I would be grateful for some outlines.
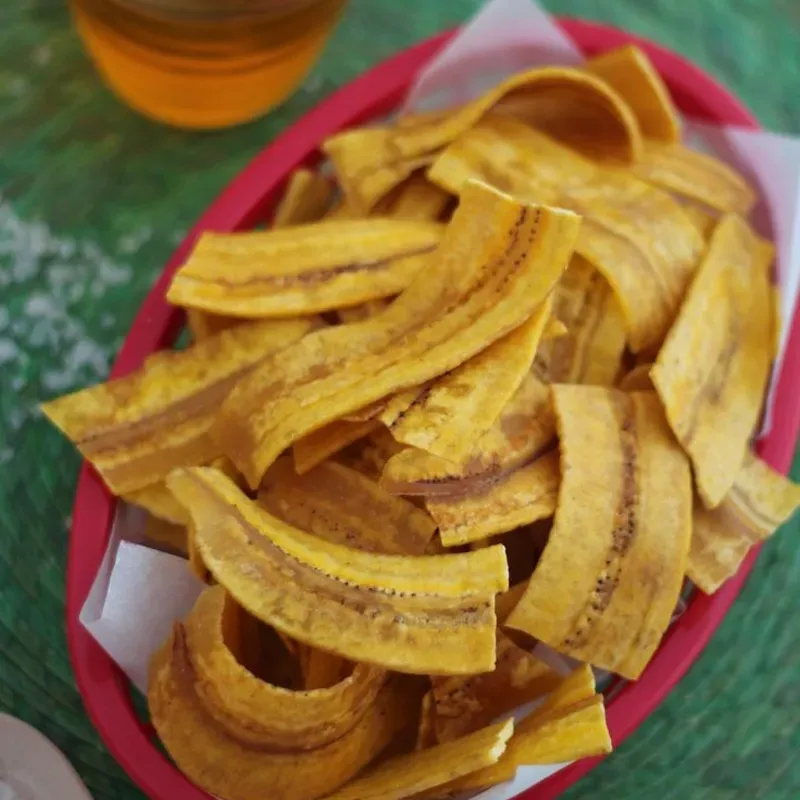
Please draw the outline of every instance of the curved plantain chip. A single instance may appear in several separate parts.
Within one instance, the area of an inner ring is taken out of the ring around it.
[[[175,275],[167,293],[167,300],[177,305],[241,317],[288,317],[340,308],[396,294],[409,285],[441,238],[442,226],[431,222],[384,219],[325,221],[273,230],[224,234],[204,233],[199,239],[188,259]]]
[[[376,482],[378,482],[386,464],[391,458],[402,450],[403,446],[396,442],[389,432],[383,427],[364,439],[346,448],[337,455],[336,461],[345,465]]]
[[[193,516],[195,528],[194,538],[206,567],[249,613],[298,641],[350,659],[411,673],[463,674],[491,670],[494,665],[495,632],[494,595],[508,587],[507,565],[502,547],[487,548],[476,552],[433,556],[407,556],[372,554],[329,542],[285,524],[254,504],[227,478],[213,469],[197,468],[173,472],[168,485]]]
[[[317,172],[304,168],[298,168],[291,173],[286,188],[273,216],[272,227],[277,228],[303,224],[321,220],[331,205],[334,191],[333,183],[329,179]]]
[[[690,149],[678,143],[668,144],[656,142],[646,142],[642,157],[633,167],[634,172],[643,179],[689,199],[699,201],[707,207],[726,213],[733,213],[743,216],[750,211],[756,200],[756,193],[743,177],[731,167],[713,156]]]
[[[461,498],[428,498],[426,508],[438,526],[442,544],[451,547],[478,541],[497,534],[503,533],[553,515],[555,511],[560,481],[559,459],[557,451],[551,451],[498,479],[497,483],[484,492],[472,494]]]
[[[548,446],[555,434],[555,424],[549,388],[532,374],[528,374],[493,426],[479,438],[467,459],[461,464],[454,464],[420,450],[409,448],[391,456],[386,462],[381,475],[381,484],[391,493],[454,498],[468,496],[488,489],[502,476],[531,460]]]
[[[163,481],[162,481],[122,495],[123,500],[147,511],[155,518],[174,525],[181,526],[188,524],[189,517],[181,504],[176,500]]]
[[[479,98],[449,113],[409,122],[401,126],[350,130],[335,135],[324,143],[323,149],[333,162],[339,180],[350,203],[363,212],[369,211],[386,193],[420,167],[429,162],[437,152],[467,131],[502,101],[503,113],[521,117],[525,121],[578,148],[583,147],[590,155],[613,159],[623,163],[636,162],[642,146],[641,135],[635,116],[623,99],[605,82],[580,70],[569,68],[539,68],[513,76]]]
[[[308,691],[293,691],[260,679],[238,661],[226,638],[226,629],[230,619],[238,610],[220,585],[204,590],[184,624],[186,648],[196,677],[195,691],[206,712],[234,738],[252,747],[276,751],[316,750],[338,739],[353,728],[368,711],[386,680],[386,672],[377,668],[361,664],[355,666],[349,676],[329,687]]]
[[[224,332],[181,351],[160,351],[148,357],[141,368],[126,376],[91,387],[43,404],[42,411],[78,448],[99,472],[113,493],[126,495],[162,481],[173,468],[206,463],[223,454],[207,433],[221,401],[241,378],[272,353],[298,340],[311,330],[315,323],[307,319],[248,323]]]
[[[289,374],[276,377],[274,361],[244,380],[221,406],[214,428],[214,435],[254,489],[267,469],[284,449],[298,439],[336,419],[401,390],[414,387],[454,369],[527,320],[545,300],[570,259],[580,220],[570,212],[522,204],[477,182],[468,187],[433,261],[436,270],[429,281],[418,281],[374,320],[333,329],[331,335],[356,327],[352,356],[340,360],[337,374],[319,377],[315,371],[302,368],[305,345],[280,357],[282,361],[296,361]],[[372,341],[385,342],[379,349],[372,349]]]
[[[496,666],[494,671],[468,677],[432,677],[432,691],[435,704],[435,726],[437,742],[449,741],[484,727],[501,715],[551,692],[562,680],[558,673],[527,651],[518,646],[502,633],[498,633]]]
[[[651,363],[642,363],[636,365],[623,376],[619,383],[619,388],[625,391],[654,391],[655,389],[650,374],[653,364]]]
[[[414,750],[423,750],[431,747],[437,744],[435,725],[436,713],[435,698],[432,690],[428,690],[423,697],[421,706],[419,724],[415,743]]]
[[[513,720],[507,720],[487,727],[456,740],[393,758],[373,768],[343,788],[331,794],[326,800],[401,800],[419,795],[478,769],[496,763],[503,753],[514,729]]]
[[[718,217],[711,213],[699,204],[689,201],[684,201],[682,205],[683,212],[700,234],[705,242],[709,241],[719,220]]]
[[[611,385],[617,375],[626,341],[624,320],[611,288],[605,279],[581,257],[576,255],[555,290],[553,313],[565,329],[564,335],[543,341],[536,354],[535,371],[544,381],[556,383],[574,383],[596,385]]]
[[[717,507],[731,487],[747,453],[749,440],[757,424],[773,355],[772,296],[768,271],[773,249],[754,234],[744,221],[729,215],[716,228],[697,276],[687,294],[678,316],[650,372],[673,432],[691,458],[698,492],[707,508]]]
[[[337,310],[336,314],[339,322],[345,324],[363,321],[375,316],[385,310],[390,301],[387,299],[370,300],[365,303]]]
[[[259,492],[258,502],[266,510],[288,524],[329,541],[373,553],[420,555],[425,553],[437,526],[426,513],[406,500],[389,494],[369,478],[342,464],[327,462],[302,475],[294,474],[289,464],[278,463]]]
[[[681,126],[679,114],[661,77],[646,54],[635,45],[627,45],[602,54],[587,61],[583,68],[604,81],[615,89],[629,106],[636,117],[644,138],[663,142],[678,142],[681,137]]]
[[[275,752],[243,742],[218,723],[206,710],[197,692],[199,678],[187,647],[185,630],[178,625],[168,641],[155,655],[151,663],[148,698],[151,721],[168,752],[180,769],[198,786],[225,800],[251,800],[255,797],[274,798],[285,797],[294,800],[315,800],[345,783],[384,750],[396,733],[407,724],[415,709],[402,678],[390,679],[356,725],[338,739],[310,752]]]
[[[546,324],[551,314],[552,302],[549,296],[529,320],[460,366],[437,379],[415,397],[407,407],[393,419],[381,415],[395,439],[405,444],[416,447],[446,460],[461,463],[474,447],[474,440],[494,424],[530,369]]]
[[[560,436],[562,479],[553,529],[526,591],[505,623],[510,627],[528,633],[558,651],[632,679],[638,677],[658,645],[678,600],[686,567],[691,531],[691,477],[688,461],[672,437],[655,393],[626,393],[607,388],[557,385],[552,388]]]
[[[490,117],[455,141],[434,163],[428,173],[433,181],[458,194],[467,180],[477,178],[521,198],[533,199],[573,210],[584,217],[575,250],[595,267],[611,285],[626,321],[629,344],[635,352],[661,343],[673,319],[705,245],[702,238],[679,204],[671,195],[626,172],[598,167],[567,148],[515,120]]]
[[[438,221],[444,214],[452,199],[451,195],[438,186],[427,180],[423,174],[413,174],[405,181],[388,197],[380,204],[388,207],[384,213],[379,208],[377,211],[395,219]]]
[[[349,445],[369,435],[380,427],[380,423],[372,418],[360,421],[337,420],[295,442],[292,448],[295,471],[301,475],[313,469]]]
[[[496,614],[499,625],[504,625],[508,617],[511,613],[522,597],[527,587],[527,581],[523,581],[513,585],[506,591],[497,595],[496,600]]]
[[[688,577],[707,594],[713,593],[729,578],[736,573],[751,547],[767,538],[800,507],[800,487],[773,470],[759,458],[748,454],[730,492],[716,509],[708,510],[698,501],[694,507],[692,539],[687,570]]]

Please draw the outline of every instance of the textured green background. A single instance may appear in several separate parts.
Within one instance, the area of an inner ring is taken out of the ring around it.
[[[325,55],[300,92],[278,112],[250,126],[214,135],[187,135],[151,124],[119,105],[99,83],[77,41],[61,0],[6,0],[0,4],[0,376],[0,708],[31,721],[64,749],[98,800],[141,798],[105,751],[84,714],[70,675],[62,626],[66,538],[78,459],[69,445],[45,426],[35,411],[37,401],[102,378],[152,280],[183,232],[225,183],[272,137],[338,86],[396,50],[464,19],[480,4],[475,0],[355,0]],[[746,589],[702,658],[668,700],[614,756],[568,794],[572,798],[635,798],[645,793],[658,798],[800,798],[800,644],[793,606],[800,590],[800,551],[797,525],[767,546]],[[550,0],[550,10],[613,22],[676,48],[727,83],[774,130],[800,134],[800,64],[797,57],[800,5],[794,0]]]

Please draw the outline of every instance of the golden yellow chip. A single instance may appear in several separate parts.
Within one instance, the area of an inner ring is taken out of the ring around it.
[[[303,224],[316,221],[323,217],[331,204],[334,187],[329,179],[316,172],[300,167],[290,175],[287,186],[274,214],[272,224],[276,228]]]
[[[555,511],[560,481],[559,457],[555,450],[544,455],[498,479],[497,483],[487,490],[460,498],[429,498],[426,503],[427,510],[439,527],[441,541],[447,548],[477,541],[552,516]]]
[[[201,236],[185,264],[176,272],[166,298],[177,305],[241,317],[288,317],[345,307],[396,294],[409,285],[441,238],[441,226],[433,222],[384,219],[327,221],[273,230],[225,234],[206,233]]]
[[[502,547],[491,547],[474,552],[433,556],[405,556],[368,553],[329,542],[285,524],[253,503],[227,478],[213,469],[197,468],[173,472],[167,484],[193,517],[195,542],[206,566],[237,602],[257,618],[297,640],[350,659],[411,673],[466,674],[493,669],[495,656],[495,632],[494,595],[508,587],[507,565]]]
[[[377,212],[398,219],[438,221],[442,217],[452,198],[450,194],[429,181],[421,174],[414,174],[398,187],[397,192],[386,198],[386,210],[376,209]]]
[[[688,577],[706,593],[713,593],[729,578],[734,575],[752,546],[768,537],[793,514],[800,504],[800,487],[775,471],[755,456],[748,455],[729,493],[717,508],[708,511],[699,501],[695,503],[691,546],[687,571]]]
[[[718,217],[711,213],[700,205],[691,201],[687,201],[682,204],[683,212],[701,235],[706,242],[710,239],[718,222]]]
[[[327,462],[302,475],[295,474],[289,463],[279,461],[269,473],[258,497],[261,506],[288,524],[332,542],[370,552],[418,555],[425,553],[437,526],[426,513],[405,499],[389,494],[369,478],[342,464]]]
[[[681,127],[679,114],[661,77],[645,53],[634,45],[627,45],[592,58],[586,62],[585,69],[611,85],[629,105],[638,121],[643,137],[663,142],[676,142],[680,140]]]
[[[637,175],[672,192],[702,203],[706,206],[724,213],[747,214],[755,202],[756,196],[754,191],[744,178],[730,166],[712,156],[692,150],[678,143],[670,144],[647,142],[642,157],[633,168]]]
[[[619,383],[619,388],[625,391],[652,391],[655,389],[650,374],[652,367],[652,363],[642,363],[635,366],[626,373],[621,379]]]
[[[546,324],[550,317],[552,302],[549,296],[529,320],[457,368],[435,380],[424,390],[411,399],[411,403],[392,419],[382,415],[382,419],[398,441],[418,448],[451,462],[462,463],[474,446],[474,441],[494,424],[530,369]]]
[[[331,794],[326,800],[400,800],[413,797],[481,768],[496,763],[504,751],[514,729],[513,721],[509,720],[485,728],[456,740],[390,759],[367,772],[340,790]]]
[[[414,387],[454,369],[526,321],[540,307],[565,268],[578,232],[579,219],[569,212],[520,203],[477,182],[467,188],[434,260],[431,281],[418,281],[393,302],[386,312],[371,320],[332,330],[344,338],[352,326],[351,356],[339,362],[338,373],[321,377],[302,360],[308,344],[282,355],[282,359],[295,362],[288,374],[275,375],[275,363],[254,372],[237,386],[220,408],[213,434],[253,488],[282,451],[298,439],[351,412],[408,387]],[[375,340],[389,343],[377,350],[371,346]],[[473,225],[474,218],[483,219],[480,226]]]
[[[687,459],[671,435],[655,393],[626,393],[607,388],[559,385],[552,388],[560,436],[562,482],[552,531],[525,593],[505,624],[536,637],[560,652],[633,679],[644,669],[667,627],[682,587],[691,536],[691,476]]]
[[[378,429],[380,424],[377,420],[368,419],[361,422],[355,421],[337,420],[297,441],[292,447],[295,469],[298,474],[304,474],[320,464],[352,443],[361,439]]]
[[[185,526],[188,522],[189,518],[183,507],[175,498],[163,482],[157,482],[121,496],[125,501],[144,509],[157,518],[168,523],[179,526]]]
[[[681,308],[680,313],[650,373],[675,435],[691,458],[698,491],[705,505],[711,509],[719,504],[732,486],[745,457],[749,441],[757,423],[772,360],[772,297],[768,271],[773,249],[756,236],[742,219],[729,215],[719,223],[713,235],[705,258]]]
[[[606,83],[583,71],[569,68],[539,68],[513,76],[479,98],[445,115],[436,115],[433,120],[427,118],[396,127],[377,127],[341,132],[325,142],[323,148],[334,164],[338,178],[350,203],[362,212],[368,211],[391,189],[420,167],[426,165],[438,151],[471,128],[488,112],[503,101],[503,113],[514,115],[577,148],[582,148],[591,155],[631,164],[637,159],[642,147],[641,132],[633,112],[621,97]]]
[[[180,351],[158,352],[148,357],[141,368],[127,376],[91,387],[43,404],[42,411],[71,440],[98,471],[113,493],[125,495],[162,481],[173,468],[207,463],[223,454],[207,433],[221,401],[241,378],[272,353],[299,339],[313,328],[310,319],[260,322],[241,325]]]
[[[531,460],[548,446],[555,434],[555,421],[548,387],[532,374],[528,374],[495,423],[477,442],[463,464],[454,464],[420,450],[409,448],[391,456],[386,462],[381,475],[381,485],[393,493],[456,498],[487,490],[502,476]]]
[[[386,309],[390,301],[385,299],[370,300],[365,303],[337,310],[336,315],[339,321],[345,324],[363,321],[378,314]]]
[[[357,724],[335,741],[311,751],[276,752],[252,746],[218,724],[205,707],[198,693],[199,677],[188,648],[184,629],[178,624],[174,633],[152,660],[148,692],[148,704],[152,722],[161,740],[178,767],[195,783],[211,793],[230,800],[251,800],[255,797],[312,800],[328,793],[345,783],[384,750],[397,732],[407,725],[415,709],[402,678],[389,680]]]

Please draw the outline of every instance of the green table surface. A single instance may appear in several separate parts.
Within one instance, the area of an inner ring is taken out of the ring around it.
[[[84,712],[70,672],[63,626],[67,534],[79,460],[71,446],[45,424],[36,410],[37,402],[104,377],[143,297],[175,244],[216,193],[266,142],[339,86],[398,49],[462,21],[480,4],[475,0],[354,0],[325,54],[299,92],[278,111],[251,125],[220,133],[201,135],[177,132],[142,119],[118,103],[97,79],[73,32],[64,3],[59,0],[6,0],[0,7],[0,373],[0,708],[32,722],[64,750],[98,800],[142,797],[105,750]],[[703,798],[800,798],[800,641],[794,608],[800,589],[800,547],[797,522],[766,546],[743,593],[701,658],[666,701],[616,753],[567,794],[571,798]],[[729,85],[770,129],[800,134],[799,5],[796,0],[550,0],[550,11],[612,22],[677,49]]]

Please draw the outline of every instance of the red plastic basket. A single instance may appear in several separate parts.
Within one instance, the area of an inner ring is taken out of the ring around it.
[[[228,185],[178,247],[140,309],[112,371],[112,377],[120,377],[139,367],[150,352],[170,345],[183,323],[182,313],[165,303],[165,293],[173,272],[183,262],[198,235],[204,230],[229,231],[248,229],[268,217],[291,170],[319,160],[318,143],[338,130],[388,113],[397,107],[420,68],[450,40],[452,31],[423,42],[386,61],[332,95],[271,143]],[[152,800],[209,800],[210,796],[189,782],[154,745],[152,729],[139,720],[133,708],[128,680],[79,622],[79,613],[99,567],[108,541],[116,503],[94,471],[84,462],[77,489],[69,549],[67,584],[67,633],[73,668],[87,711],[109,749],[130,776]],[[712,597],[696,594],[682,618],[672,627],[641,679],[624,687],[609,703],[608,720],[614,744],[619,745],[663,699],[701,652],[738,594],[757,556],[753,551],[736,576]],[[685,115],[711,122],[758,128],[758,123],[743,105],[713,79],[681,57],[647,41],[601,25],[563,18],[559,23],[587,57],[632,42],[646,50]],[[771,434],[761,442],[760,453],[777,470],[788,472],[800,423],[800,373],[788,367],[800,360],[800,324],[795,314],[789,346],[779,380]],[[595,766],[600,759],[585,759],[564,769],[537,786],[517,796],[529,800],[553,798]]]

